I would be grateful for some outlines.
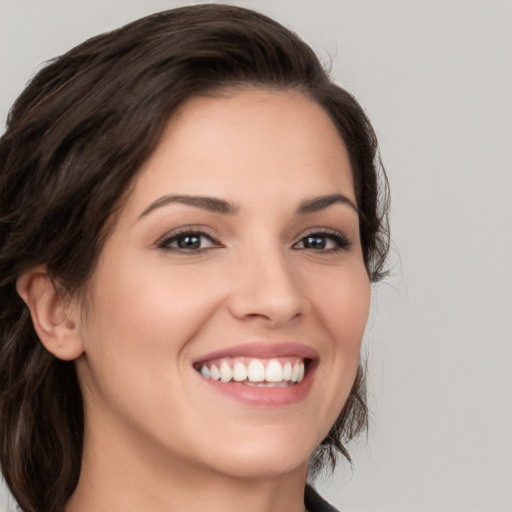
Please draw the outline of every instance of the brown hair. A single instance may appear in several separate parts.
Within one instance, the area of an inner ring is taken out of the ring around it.
[[[46,264],[54,280],[70,294],[81,292],[93,273],[111,219],[143,163],[151,155],[173,110],[188,98],[229,88],[251,86],[299,90],[324,108],[337,127],[350,155],[360,218],[361,243],[367,271],[372,281],[381,279],[388,247],[387,216],[387,181],[381,167],[375,134],[361,107],[351,95],[331,81],[313,51],[293,33],[267,17],[247,9],[218,5],[197,5],[162,12],[140,19],[112,32],[92,38],[49,63],[32,80],[10,111],[6,132],[0,140],[0,454],[4,478],[23,511],[61,512],[76,486],[80,472],[83,437],[82,398],[73,363],[58,360],[43,348],[34,330],[28,310],[16,292],[16,279],[21,273],[38,264]],[[350,460],[344,443],[366,428],[367,420],[363,372],[360,368],[346,406],[312,461],[314,469],[333,461],[337,450]]]

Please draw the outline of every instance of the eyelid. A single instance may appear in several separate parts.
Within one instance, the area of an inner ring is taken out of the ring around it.
[[[197,225],[185,225],[165,233],[164,235],[157,239],[154,245],[158,249],[166,251],[172,251],[186,253],[187,249],[176,248],[167,246],[166,244],[182,236],[189,235],[194,235],[209,238],[213,245],[213,247],[201,248],[188,251],[188,252],[199,253],[210,249],[223,247],[218,235],[212,232],[212,230],[205,226]]]
[[[337,247],[333,249],[315,250],[311,249],[312,251],[319,252],[331,252],[347,250],[352,244],[351,240],[342,232],[333,228],[321,227],[308,229],[305,233],[300,235],[299,239],[293,244],[293,248],[294,247],[305,239],[314,235],[333,239],[336,243]],[[304,250],[308,250],[306,247]]]
[[[170,252],[185,253],[194,253],[196,254],[213,249],[224,247],[218,235],[212,229],[207,226],[201,225],[184,225],[169,231],[155,241],[154,245],[156,249]],[[322,252],[326,253],[347,250],[352,244],[351,240],[342,232],[334,228],[322,227],[313,227],[302,233],[293,244],[292,248],[298,250],[309,250],[320,253]],[[187,250],[186,248],[170,247],[170,244],[181,236],[194,235],[201,237],[207,237],[211,242],[213,246]],[[306,238],[314,235],[321,237],[330,238],[337,246],[329,249],[313,249],[305,247],[301,248],[295,247]]]

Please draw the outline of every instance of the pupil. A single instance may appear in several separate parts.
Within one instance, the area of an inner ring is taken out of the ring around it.
[[[324,249],[326,244],[325,238],[321,237],[311,236],[306,238],[306,246],[310,248],[317,249]]]
[[[188,249],[196,249],[200,247],[200,237],[195,235],[187,235],[189,236],[184,236],[179,239],[178,240],[178,244],[179,248]]]

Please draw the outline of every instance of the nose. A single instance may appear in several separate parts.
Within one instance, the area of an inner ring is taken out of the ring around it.
[[[298,275],[294,270],[292,263],[279,251],[267,252],[257,255],[253,255],[240,263],[240,271],[235,273],[235,282],[229,301],[229,308],[232,315],[238,319],[247,322],[258,322],[267,327],[275,329],[297,319],[306,313],[308,307],[308,303]]]

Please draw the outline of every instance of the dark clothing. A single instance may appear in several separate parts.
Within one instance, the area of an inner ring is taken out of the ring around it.
[[[304,500],[305,506],[308,512],[339,512],[323,499],[313,488],[306,484]]]

